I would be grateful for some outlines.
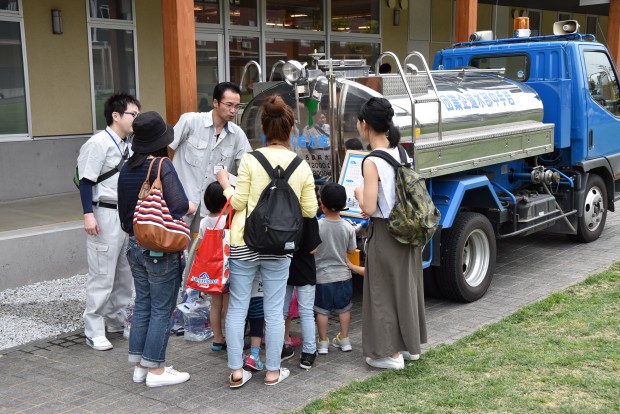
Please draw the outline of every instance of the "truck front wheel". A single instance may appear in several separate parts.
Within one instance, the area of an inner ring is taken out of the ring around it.
[[[491,282],[496,258],[496,242],[492,226],[486,217],[479,213],[465,212],[458,215],[450,229],[444,229],[442,233],[441,254],[441,266],[438,276],[438,285],[444,296],[450,299],[466,302],[471,302],[479,299],[485,294]]]
[[[583,209],[583,215],[578,218],[578,226],[576,235],[571,235],[570,238],[576,241],[583,242],[591,242],[598,239],[604,228],[606,220],[607,210],[607,196],[605,184],[602,178],[598,175],[594,174],[590,174],[588,178]]]

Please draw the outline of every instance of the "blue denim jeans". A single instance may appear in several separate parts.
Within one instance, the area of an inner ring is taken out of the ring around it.
[[[176,301],[181,281],[182,267],[181,253],[166,253],[162,256],[151,256],[149,251],[138,244],[135,239],[130,238],[128,245],[128,261],[133,275],[136,294],[135,305],[132,318],[129,342],[129,362],[138,363],[145,367],[152,368],[159,368],[164,367],[167,345],[169,336],[171,313],[176,305]]]
[[[316,330],[314,312],[313,310],[315,298],[315,285],[306,285],[302,286],[287,286],[286,294],[284,304],[284,318],[288,318],[288,312],[294,288],[297,289],[298,310],[301,323],[302,333],[302,342],[303,340],[302,352],[312,354],[316,352]]]
[[[261,260],[254,261],[235,259],[230,259],[230,298],[226,321],[226,333],[228,357],[228,367],[234,370],[243,368],[244,328],[250,300],[253,281],[256,271],[261,271],[264,295],[263,304],[265,321],[266,365],[267,370],[274,371],[279,369],[282,348],[284,340],[284,320],[282,312],[290,262],[290,257],[281,259]]]

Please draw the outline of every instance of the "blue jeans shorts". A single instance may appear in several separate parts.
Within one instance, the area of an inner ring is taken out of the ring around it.
[[[316,285],[314,311],[320,314],[329,315],[332,311],[336,314],[340,314],[349,311],[352,305],[351,301],[352,297],[352,279],[348,279],[348,280]]]

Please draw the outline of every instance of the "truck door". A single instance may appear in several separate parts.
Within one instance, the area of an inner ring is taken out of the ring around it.
[[[620,106],[620,89],[615,69],[607,53],[601,50],[584,50],[583,56],[586,75],[586,85],[589,92],[586,97],[587,123],[587,141],[586,145],[587,151],[586,159],[592,159],[616,153],[620,150]]]

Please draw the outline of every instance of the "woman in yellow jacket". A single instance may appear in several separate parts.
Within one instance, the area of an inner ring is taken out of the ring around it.
[[[232,197],[232,208],[237,211],[231,225],[230,279],[230,300],[226,320],[228,360],[228,365],[232,370],[229,379],[229,386],[234,388],[243,386],[252,376],[250,372],[243,370],[243,342],[245,322],[250,300],[253,279],[257,271],[261,272],[263,284],[264,298],[263,302],[266,327],[266,367],[267,371],[264,382],[267,386],[277,384],[289,376],[288,369],[279,367],[284,335],[283,305],[287,282],[291,255],[274,255],[259,253],[249,249],[243,238],[246,217],[252,213],[263,190],[271,181],[268,174],[255,157],[245,154],[239,166],[236,188],[230,186],[227,171],[218,171],[217,178],[224,189],[224,193],[227,198]],[[273,167],[280,165],[284,170],[296,156],[290,149],[290,136],[294,123],[294,113],[279,96],[271,96],[266,99],[262,107],[261,119],[263,131],[266,137],[267,145],[259,150],[267,159]],[[317,210],[317,200],[315,195],[313,174],[307,162],[302,162],[292,174],[288,182],[299,199],[304,217],[314,217]]]

